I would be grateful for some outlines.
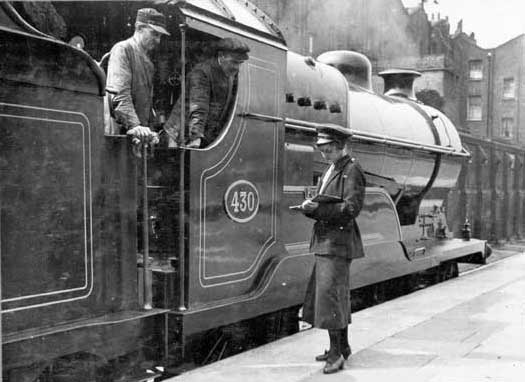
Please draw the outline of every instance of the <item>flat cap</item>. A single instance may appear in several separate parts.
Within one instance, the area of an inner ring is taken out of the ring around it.
[[[352,135],[350,131],[344,127],[339,125],[333,124],[325,124],[317,128],[317,140],[316,145],[318,146],[330,143],[336,141],[344,141]]]
[[[137,16],[135,21],[140,22],[147,24],[154,30],[161,34],[170,35],[170,34],[166,29],[166,20],[165,16],[154,8],[142,8],[137,11]]]
[[[216,48],[217,51],[227,52],[231,53],[236,59],[244,61],[248,59],[249,57],[247,53],[251,50],[250,49],[247,44],[235,38],[224,38],[217,43]]]

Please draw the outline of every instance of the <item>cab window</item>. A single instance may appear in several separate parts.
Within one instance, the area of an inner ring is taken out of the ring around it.
[[[241,63],[229,62],[217,49],[222,39],[198,31],[190,30],[187,34],[186,46],[185,85],[183,90],[181,64],[180,41],[166,39],[159,54],[157,89],[154,99],[154,104],[159,122],[163,127],[164,139],[169,148],[184,145],[189,148],[203,149],[212,145],[219,139],[226,128],[236,99],[238,87],[238,70]],[[183,104],[184,102],[184,116],[181,116]],[[181,129],[182,122],[186,128]]]

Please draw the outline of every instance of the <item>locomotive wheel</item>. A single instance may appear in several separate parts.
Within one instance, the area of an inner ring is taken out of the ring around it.
[[[367,307],[368,300],[369,300],[367,288],[366,287],[362,287],[351,291],[351,311],[354,312],[364,309]]]
[[[417,275],[410,274],[405,276],[401,278],[400,283],[400,291],[401,295],[405,295],[415,291],[418,284],[418,279]]]
[[[386,287],[384,282],[382,282],[372,286],[372,292],[371,297],[373,306],[374,305],[379,304],[385,301],[386,297]]]
[[[207,337],[206,341],[197,345],[192,351],[194,354],[194,361],[196,364],[203,365],[209,364],[239,353],[252,347],[253,340],[250,336],[250,321],[241,322],[210,331],[202,338]]]
[[[292,307],[286,309],[245,321],[230,325],[210,332],[205,336],[208,340],[207,347],[195,351],[202,356],[196,363],[203,365],[211,363],[227,357],[296,333],[299,331],[299,320],[298,315],[299,307]]]
[[[445,281],[453,278],[458,277],[459,273],[458,266],[457,262],[453,261],[450,261],[440,264],[439,269],[439,277],[440,281]]]
[[[436,266],[420,272],[416,274],[417,281],[416,283],[415,290],[423,289],[424,288],[437,284],[442,281],[442,277],[441,266]]]
[[[299,321],[298,314],[299,308],[295,307],[291,308],[285,309],[268,315],[264,317],[263,321],[265,336],[264,342],[266,343],[297,333],[299,330]]]

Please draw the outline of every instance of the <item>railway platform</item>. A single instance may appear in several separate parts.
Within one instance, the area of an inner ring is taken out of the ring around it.
[[[292,336],[183,374],[168,380],[190,382],[204,381],[225,382],[247,381],[256,382],[300,382],[334,381],[361,382],[371,381],[464,382],[492,381],[505,382],[521,382],[525,373],[525,253],[518,254],[465,273],[459,277],[448,281],[355,313],[349,331],[353,354],[345,364],[344,371],[330,375],[322,374],[323,363],[313,361],[314,357],[328,347],[326,331],[314,329],[306,330]]]

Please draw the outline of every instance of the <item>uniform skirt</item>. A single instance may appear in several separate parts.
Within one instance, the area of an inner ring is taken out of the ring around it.
[[[325,329],[342,329],[346,327],[351,320],[350,289],[349,278],[350,260],[338,256],[328,255],[315,255],[315,264],[307,288],[303,309],[303,320],[318,328]]]

